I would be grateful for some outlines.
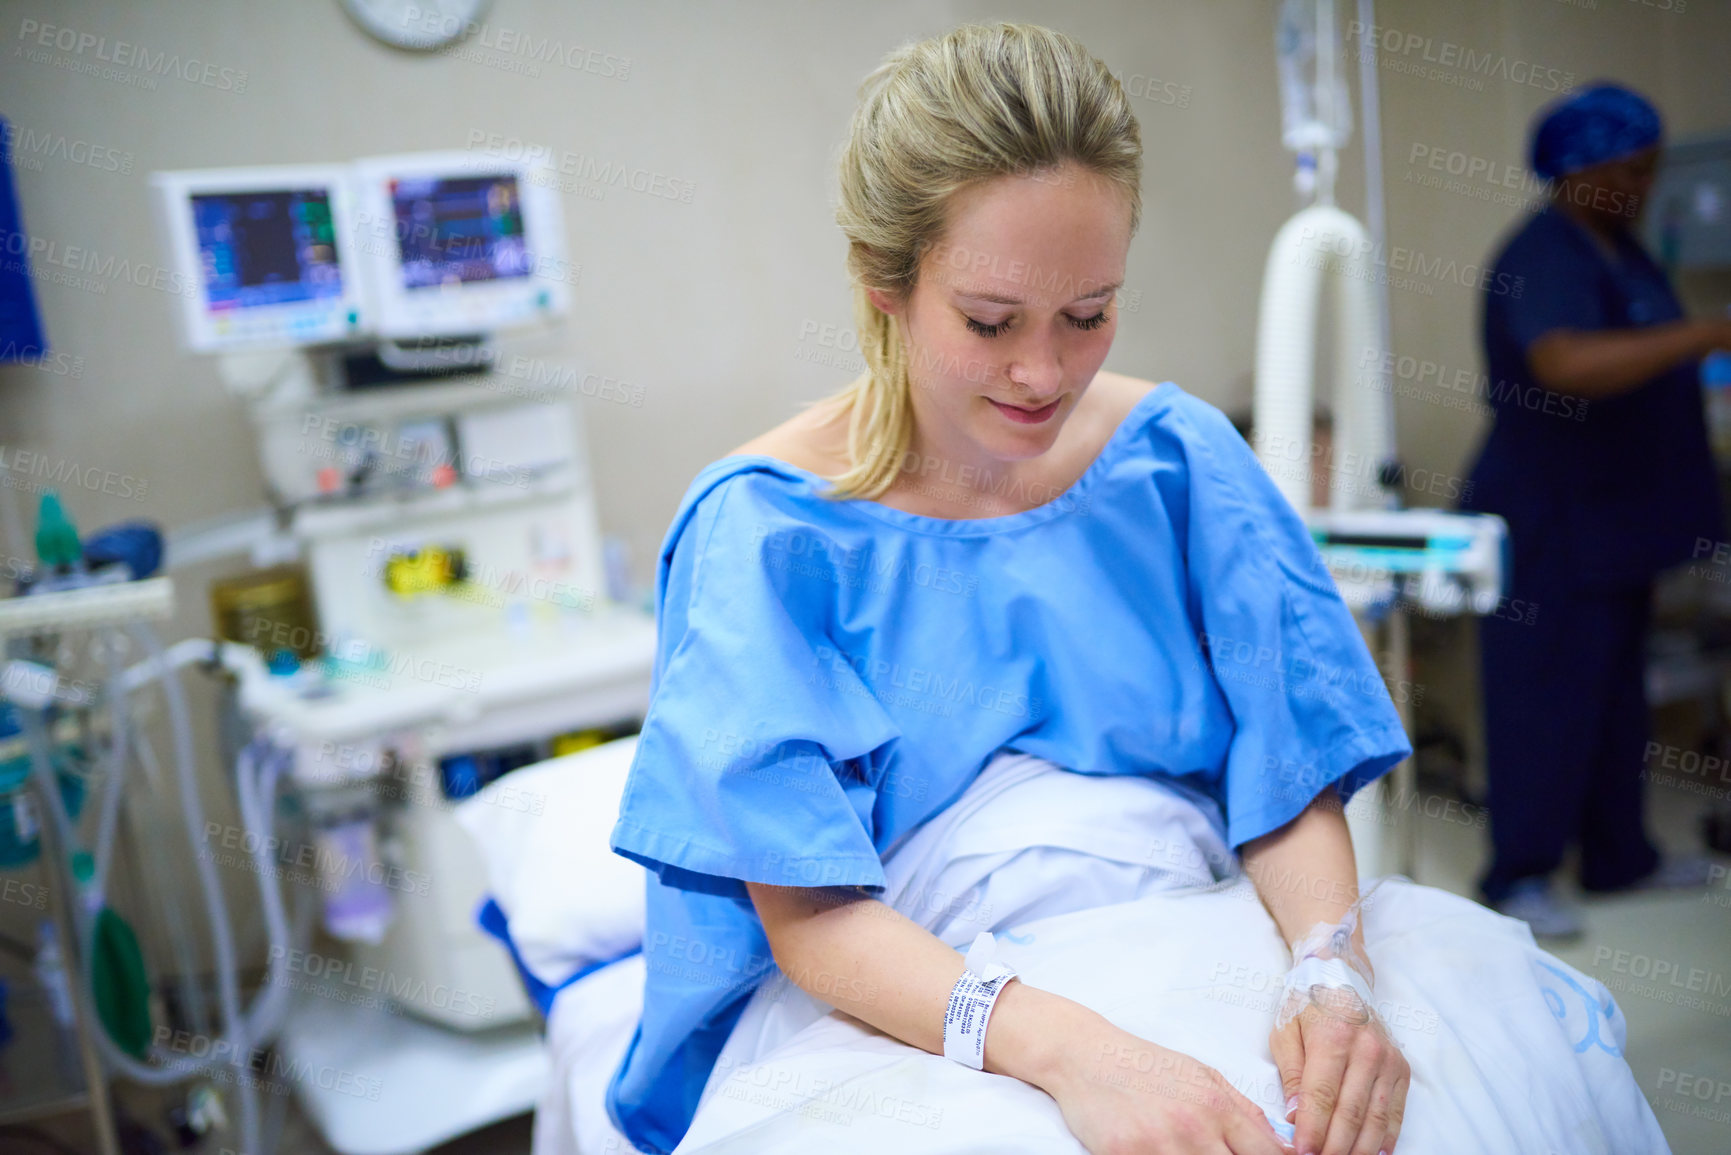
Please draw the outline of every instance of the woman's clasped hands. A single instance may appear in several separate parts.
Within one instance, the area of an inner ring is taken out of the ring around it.
[[[1295,973],[1306,985],[1287,987],[1269,1042],[1295,1131],[1291,1141],[1281,1137],[1262,1110],[1219,1071],[1187,1055],[1149,1042],[1101,1019],[1094,1030],[1075,1036],[1064,1061],[1042,1085],[1058,1104],[1069,1129],[1092,1155],[1394,1155],[1410,1079],[1410,1067],[1383,1023],[1359,989],[1334,981],[1340,962],[1318,974],[1315,963]],[[1360,961],[1354,969],[1362,976],[1369,969]]]
[[[1091,1155],[1292,1155],[1293,1148],[1280,1139],[1266,1115],[1217,1070],[1187,1055],[1156,1045],[1102,1020],[1097,1029],[1073,1040],[1068,1059],[1043,1086],[1059,1105],[1069,1129]]]

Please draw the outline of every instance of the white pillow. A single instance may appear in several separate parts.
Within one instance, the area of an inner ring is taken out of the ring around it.
[[[474,838],[485,864],[489,893],[505,915],[510,935],[527,970],[554,988],[586,965],[612,960],[641,945],[645,921],[646,869],[610,850],[609,839],[638,742],[634,735],[512,771],[455,807],[455,819]]]

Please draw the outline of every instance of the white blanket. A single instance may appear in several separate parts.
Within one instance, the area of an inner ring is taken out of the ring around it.
[[[1227,850],[1218,813],[1207,799],[1148,778],[1079,776],[1023,754],[997,757],[958,801],[886,855],[887,900],[953,946],[964,947],[982,929],[996,933],[999,953],[1029,983],[1087,1004],[1132,1033],[1210,1063],[1272,1115],[1283,1096],[1266,1040],[1288,956],[1273,923]],[[1478,1155],[1636,1155],[1669,1149],[1621,1054],[1625,1022],[1604,986],[1536,947],[1525,925],[1437,889],[1391,878],[1365,906],[1366,946],[1377,966],[1377,1004],[1414,1071],[1400,1147],[1403,1155],[1471,1151]],[[776,974],[754,994],[722,1053],[679,1155],[883,1152],[911,1155],[1081,1151],[1049,1096],[1017,1080],[974,1070],[902,1043],[813,999]],[[607,1123],[600,1098],[635,1024],[635,1008],[619,1005],[627,989],[640,1000],[642,979],[619,964],[582,981],[560,996],[549,1028],[560,1074],[536,1127],[536,1155],[587,1155],[630,1150]],[[616,970],[606,991],[585,985]]]
[[[1406,1155],[1667,1152],[1664,1137],[1620,1054],[1625,1025],[1598,984],[1538,950],[1523,927],[1445,892],[1393,880],[1367,905],[1367,947],[1379,964],[1376,999],[1414,1072],[1399,1149]],[[1266,1039],[1287,956],[1247,879],[1204,890],[1180,892],[1028,923],[1000,936],[999,956],[1019,970],[1024,981],[1087,1004],[1130,1032],[1208,1062],[1268,1112],[1283,1098]],[[975,1071],[901,1043],[832,1011],[750,1063],[733,1065],[716,1080],[680,1150],[681,1155],[798,1152],[1081,1152],[1051,1098],[1016,1079]],[[1114,1074],[1137,1079],[1134,1065]]]

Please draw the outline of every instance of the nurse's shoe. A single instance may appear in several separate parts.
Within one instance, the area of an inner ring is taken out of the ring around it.
[[[1714,860],[1705,855],[1662,856],[1658,866],[1653,872],[1629,885],[1625,891],[1682,890],[1694,890],[1706,887],[1713,876]]]
[[[1507,895],[1493,907],[1503,915],[1526,922],[1535,939],[1554,941],[1578,940],[1585,931],[1578,912],[1558,899],[1548,878],[1539,877],[1523,879],[1513,884]]]

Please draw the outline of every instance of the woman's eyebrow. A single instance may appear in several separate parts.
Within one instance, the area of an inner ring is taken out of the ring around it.
[[[1003,304],[1016,305],[1025,303],[1021,298],[1002,295],[986,289],[977,290],[967,287],[956,287],[954,291],[959,296],[974,300]],[[1094,291],[1080,295],[1070,302],[1090,300],[1111,296],[1122,287],[1123,281],[1107,284]]]

